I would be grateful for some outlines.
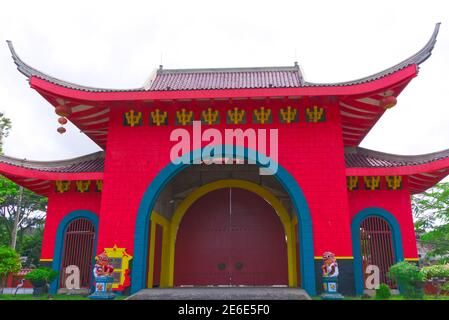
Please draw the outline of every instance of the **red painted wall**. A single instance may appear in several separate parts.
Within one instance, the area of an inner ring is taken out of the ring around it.
[[[199,120],[199,111],[211,107],[221,110],[221,124],[210,126],[223,132],[224,128],[279,128],[279,163],[297,180],[307,199],[313,222],[314,244],[315,255],[321,255],[324,251],[331,250],[338,256],[352,256],[349,214],[346,188],[344,155],[339,115],[337,106],[326,102],[326,123],[305,123],[304,103],[295,102],[290,100],[272,100],[269,105],[264,100],[246,102],[234,101],[232,105],[227,102],[216,101],[213,105],[189,104],[179,105],[169,104],[156,106],[162,110],[168,110],[169,126],[155,127],[149,125],[149,107],[117,106],[112,107],[105,164],[105,169],[102,201],[98,250],[116,244],[120,247],[125,247],[132,255],[135,223],[138,206],[146,189],[155,175],[169,163],[170,148],[175,144],[169,141],[176,109],[183,108],[196,110],[195,120]],[[247,111],[247,125],[226,125],[225,107],[244,107]],[[295,106],[300,104],[300,122],[292,124],[280,124],[278,120],[278,107]],[[273,111],[273,124],[258,125],[252,124],[251,110],[262,106],[271,107]],[[123,127],[123,113],[131,109],[143,111],[143,125],[139,127]],[[191,131],[191,125],[182,127]],[[306,102],[307,106],[313,106],[312,102]]]
[[[41,259],[49,259],[53,258],[55,244],[56,240],[55,238],[57,229],[61,221],[66,215],[75,210],[88,210],[98,214],[100,211],[100,207],[101,193],[91,191],[87,193],[81,193],[73,191],[71,191],[64,193],[53,193],[49,195],[48,200],[47,214],[46,219],[42,245]]]
[[[381,180],[381,187],[383,190],[368,191],[370,190],[359,190],[348,192],[351,220],[360,210],[370,207],[377,207],[386,210],[396,218],[399,224],[402,237],[404,256],[404,258],[418,258],[411,206],[411,201],[407,183],[407,179],[404,178],[404,188],[401,190],[385,190],[385,180]]]

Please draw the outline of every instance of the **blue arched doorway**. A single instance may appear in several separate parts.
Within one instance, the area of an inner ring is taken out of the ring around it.
[[[182,170],[186,168],[201,156],[202,150],[195,150],[177,160],[177,164],[171,163],[164,167],[148,186],[140,203],[136,220],[134,244],[134,258],[131,279],[131,292],[134,293],[146,287],[145,281],[146,277],[146,263],[148,259],[148,251],[147,247],[150,216],[155,203],[159,195],[168,182]],[[287,192],[291,200],[297,214],[298,224],[298,235],[301,250],[299,252],[300,257],[301,287],[307,291],[309,295],[316,295],[315,272],[314,267],[312,223],[308,206],[305,197],[296,180],[281,166],[277,164],[277,171],[273,174]],[[223,146],[224,153],[221,157],[230,157],[247,160],[261,167],[265,167],[267,162],[266,156],[248,148]]]
[[[364,275],[362,253],[361,243],[362,235],[362,229],[367,228],[364,225],[368,220],[373,218],[377,220],[378,228],[382,232],[388,231],[391,232],[391,241],[392,253],[391,261],[394,263],[404,260],[402,244],[402,239],[399,224],[393,215],[384,209],[375,207],[371,207],[362,210],[356,214],[352,220],[351,225],[352,241],[354,260],[354,275],[356,294],[359,295],[363,294],[364,288]],[[384,244],[383,250],[387,251],[389,246]]]
[[[85,210],[77,210],[69,213],[60,222],[56,233],[54,254],[52,268],[60,273],[57,279],[52,282],[50,289],[51,293],[56,293],[61,284],[61,272],[65,255],[64,251],[66,250],[66,241],[71,240],[72,243],[76,243],[78,239],[68,239],[67,232],[75,231],[79,227],[87,229],[82,232],[89,231],[94,232],[94,238],[92,239],[93,243],[89,244],[86,240],[86,245],[92,246],[91,248],[87,248],[90,253],[91,257],[90,261],[83,259],[86,265],[90,263],[91,265],[94,260],[96,251],[98,228],[98,216],[93,212]],[[85,272],[86,274],[92,275],[92,267],[87,266]],[[92,283],[92,279],[90,277],[87,281]]]

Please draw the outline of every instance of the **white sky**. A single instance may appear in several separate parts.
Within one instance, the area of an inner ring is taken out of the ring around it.
[[[297,59],[305,74],[306,80],[316,82],[346,81],[372,74],[394,65],[418,51],[428,41],[436,22],[443,22],[432,57],[422,65],[420,73],[401,94],[396,107],[386,113],[362,143],[363,147],[399,154],[421,154],[449,148],[449,1],[307,1],[193,1],[43,1],[14,1],[0,1],[0,109],[12,120],[13,129],[5,144],[5,153],[11,156],[39,160],[48,160],[69,158],[99,150],[95,144],[69,124],[67,134],[61,135],[56,132],[57,118],[51,106],[32,89],[13,64],[5,39],[13,40],[17,52],[26,63],[48,74],[68,81],[91,86],[117,88],[140,87],[156,67],[162,62],[165,68],[233,67],[292,65]]]

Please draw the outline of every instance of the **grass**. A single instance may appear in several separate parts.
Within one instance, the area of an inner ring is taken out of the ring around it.
[[[92,300],[84,296],[76,295],[66,295],[60,294],[52,295],[49,299],[48,295],[32,296],[34,295],[28,294],[20,294],[16,295],[10,294],[1,294],[0,296],[0,300]],[[126,296],[116,296],[115,300],[122,300],[126,298]]]
[[[447,295],[436,296],[432,295],[425,295],[423,299],[418,299],[421,300],[449,300],[449,296]],[[370,298],[362,298],[362,296],[346,296],[345,295],[344,300],[376,300],[374,297]],[[385,300],[410,300],[401,295],[394,295],[387,299]],[[321,300],[321,297],[317,296],[312,297],[313,300]]]

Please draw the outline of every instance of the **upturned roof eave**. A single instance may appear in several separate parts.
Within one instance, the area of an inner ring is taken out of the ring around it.
[[[301,83],[300,87],[345,87],[365,83],[384,78],[411,65],[419,66],[423,62],[429,58],[437,40],[437,36],[439,31],[440,23],[437,23],[429,40],[423,48],[413,55],[397,64],[378,73],[358,79],[344,82],[326,83],[315,83],[304,81],[300,73]],[[35,77],[62,87],[70,89],[95,93],[118,92],[132,92],[151,91],[151,86],[148,88],[142,87],[130,89],[116,89],[100,88],[80,85],[53,77],[32,67],[24,62],[17,54],[11,41],[7,40],[8,45],[13,59],[19,71],[23,74],[30,80]],[[159,71],[163,74],[172,72],[176,73],[191,72],[196,72],[193,70],[209,70],[209,72],[225,72],[231,70],[235,71],[239,70],[256,69],[261,70],[265,68],[226,68],[218,69],[170,69]],[[270,69],[291,68],[299,70],[296,66],[292,67],[267,67],[266,70]],[[180,92],[185,90],[176,90]]]

